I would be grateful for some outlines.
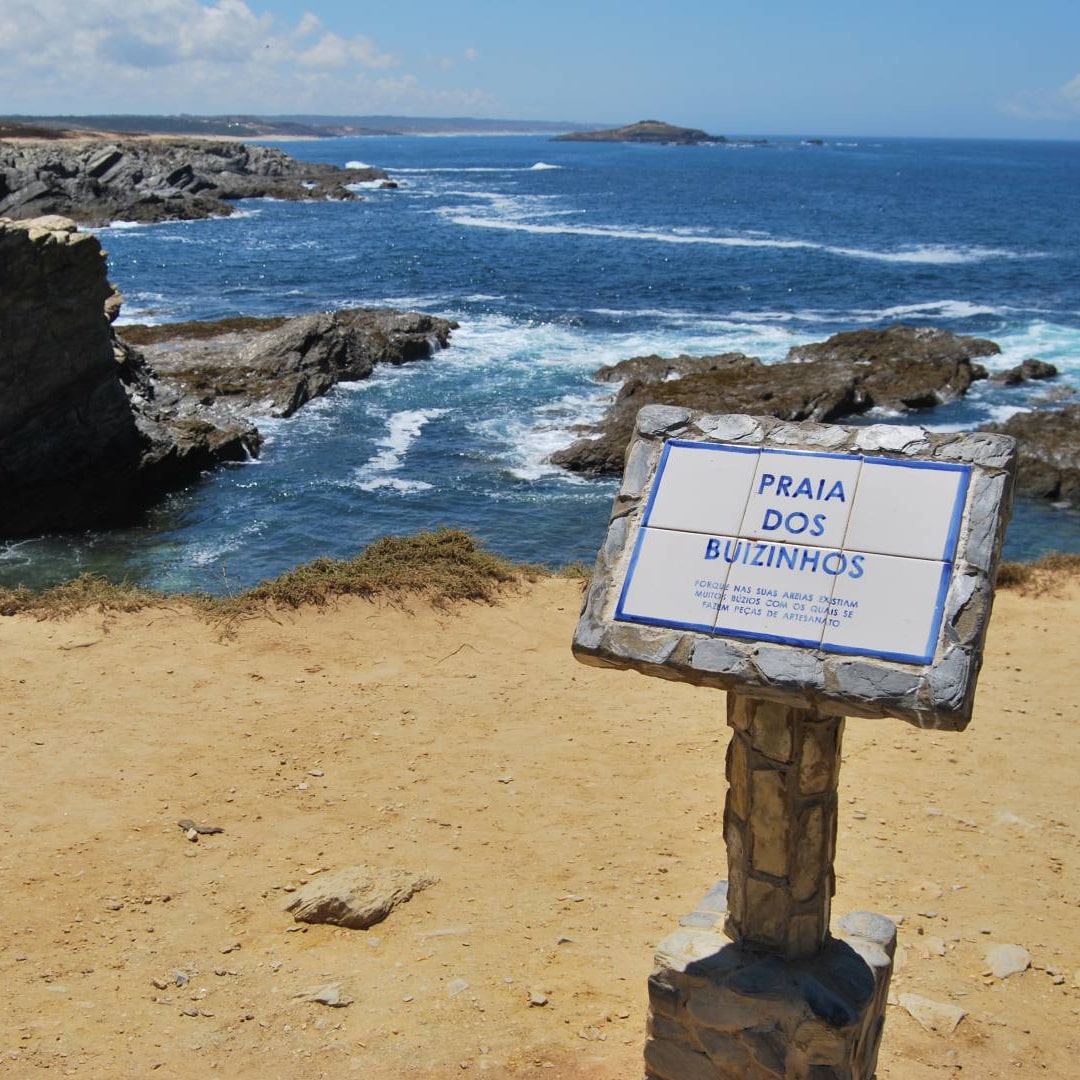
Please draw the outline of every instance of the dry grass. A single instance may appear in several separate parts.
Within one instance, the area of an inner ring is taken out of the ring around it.
[[[229,627],[244,619],[307,606],[324,606],[343,596],[356,596],[402,604],[411,596],[444,608],[463,601],[492,602],[505,590],[549,572],[585,583],[591,578],[592,566],[578,562],[555,570],[514,563],[485,551],[474,537],[461,530],[445,529],[408,536],[382,538],[351,559],[339,560],[320,558],[234,595],[166,594],[124,582],[116,583],[89,573],[43,591],[0,586],[0,616],[26,614],[39,619],[63,618],[82,611],[129,612],[149,607],[188,603],[217,625]],[[998,568],[996,586],[1038,596],[1055,590],[1063,580],[1080,576],[1080,554],[1052,553],[1030,563],[1004,562]]]
[[[419,597],[441,608],[463,601],[492,602],[502,590],[539,575],[539,568],[515,564],[485,551],[474,538],[462,530],[442,529],[406,537],[384,537],[350,560],[321,558],[232,596],[220,597],[203,594],[164,594],[126,583],[113,583],[98,575],[86,574],[64,584],[38,592],[25,588],[0,588],[0,615],[28,614],[40,619],[62,618],[80,611],[122,612],[181,602],[189,603],[215,623],[228,627],[245,618],[271,614],[276,610],[325,605],[342,596],[378,597],[397,604],[409,597]]]
[[[1052,592],[1059,588],[1063,580],[1080,576],[1080,554],[1050,553],[1032,562],[1004,562],[999,565],[996,578],[996,587],[1002,589],[1014,589],[1025,595],[1041,595]]]
[[[125,341],[134,345],[151,345],[176,340],[186,340],[207,339],[232,333],[253,331],[260,332],[273,330],[290,320],[284,316],[259,317],[249,316],[235,316],[214,321],[189,321],[154,325],[140,324],[126,324],[116,327],[117,334]]]

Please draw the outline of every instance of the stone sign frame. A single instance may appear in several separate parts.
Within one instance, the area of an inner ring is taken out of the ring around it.
[[[1017,452],[1012,438],[988,433],[930,433],[919,427],[880,425],[862,427],[791,422],[737,414],[709,415],[669,406],[648,406],[640,411],[609,524],[575,634],[573,648],[578,660],[599,666],[634,669],[650,675],[743,693],[792,707],[859,717],[895,716],[921,727],[961,730],[969,723],[993,594],[993,582],[1011,506]],[[625,620],[617,612],[666,446],[673,440],[737,449],[807,451],[833,458],[854,457],[914,466],[964,467],[965,483],[951,528],[955,549],[948,578],[943,580],[936,640],[917,662],[823,650],[815,646]]]

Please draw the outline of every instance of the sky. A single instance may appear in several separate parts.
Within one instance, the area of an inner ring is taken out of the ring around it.
[[[621,124],[648,117],[725,134],[879,135],[1080,139],[1080,4],[1073,0],[908,0],[904,3],[833,0],[690,0],[670,4],[576,0],[382,0],[44,0],[0,0],[0,114],[192,113],[466,116]]]

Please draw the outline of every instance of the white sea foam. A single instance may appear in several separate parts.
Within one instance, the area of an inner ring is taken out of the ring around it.
[[[345,169],[367,169],[373,167],[365,162],[357,160],[351,160],[346,162]]]
[[[445,208],[439,212],[448,215],[454,223],[465,227],[516,231],[539,235],[572,235],[609,239],[715,246],[730,248],[752,248],[817,251],[839,256],[885,262],[940,265],[970,263],[992,258],[1008,258],[1025,257],[1006,250],[975,247],[953,248],[943,245],[926,245],[894,251],[876,251],[865,249],[841,247],[794,239],[767,239],[754,236],[724,236],[689,234],[684,231],[606,226],[540,224],[510,217],[480,216],[456,212],[458,208]]]
[[[538,161],[530,167],[530,171],[539,171],[560,170],[564,168],[564,166]]]
[[[256,520],[235,530],[230,530],[225,538],[215,542],[193,545],[190,549],[188,557],[192,565],[203,567],[210,565],[220,560],[222,556],[241,548],[249,538],[259,535],[265,531],[267,525],[266,521]]]
[[[446,414],[447,410],[439,408],[400,411],[390,416],[387,422],[387,434],[375,444],[381,448],[370,460],[354,472],[358,489],[370,492],[383,488],[395,490],[402,493],[429,490],[432,485],[424,481],[402,479],[391,474],[402,468],[407,452],[419,437],[424,426],[431,420]]]

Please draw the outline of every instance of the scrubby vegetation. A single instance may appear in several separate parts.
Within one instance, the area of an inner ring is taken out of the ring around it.
[[[407,537],[383,537],[349,560],[321,558],[232,596],[202,594],[164,594],[126,583],[113,583],[98,575],[86,574],[64,584],[38,592],[24,588],[0,588],[0,615],[30,614],[39,618],[63,617],[85,610],[124,612],[187,601],[215,622],[228,622],[276,610],[324,605],[341,596],[376,597],[399,603],[414,596],[440,607],[463,601],[492,602],[501,591],[543,573],[539,568],[516,564],[485,551],[474,537],[461,530],[443,529]]]
[[[345,595],[402,603],[413,597],[443,608],[463,601],[492,602],[505,590],[548,573],[584,582],[591,576],[591,567],[579,562],[553,571],[542,567],[517,564],[486,551],[476,539],[463,530],[445,528],[404,537],[386,536],[348,560],[320,558],[238,593],[219,597],[208,594],[167,594],[128,583],[114,583],[99,575],[87,574],[45,590],[0,587],[0,616],[27,614],[41,619],[66,617],[82,611],[131,612],[150,607],[188,603],[214,623],[229,624],[258,615],[310,606],[324,606]],[[1064,578],[1080,576],[1080,554],[1053,553],[1032,562],[1003,562],[997,572],[997,587],[1037,595],[1049,591]]]
[[[1023,593],[1040,594],[1049,591],[1060,583],[1061,579],[1080,575],[1080,554],[1072,553],[1050,553],[1032,562],[1004,562],[999,565],[996,580],[997,587],[1003,589],[1015,589]]]

